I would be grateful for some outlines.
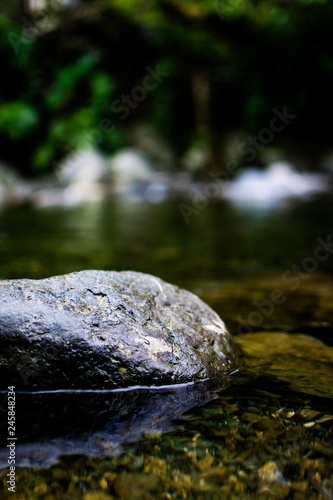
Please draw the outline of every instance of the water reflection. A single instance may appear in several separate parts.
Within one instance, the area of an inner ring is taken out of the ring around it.
[[[224,280],[253,275],[261,271],[285,271],[312,253],[318,235],[325,239],[332,229],[333,207],[329,196],[323,196],[315,201],[294,205],[281,211],[265,212],[234,208],[226,202],[211,201],[199,214],[192,216],[189,224],[185,223],[179,210],[179,201],[170,201],[155,205],[147,203],[127,203],[111,201],[69,209],[52,208],[43,210],[30,207],[12,207],[0,212],[0,232],[9,236],[0,241],[0,278],[40,278],[85,269],[123,270],[128,269],[155,274],[166,280],[186,287],[187,283],[194,280]],[[333,273],[333,258],[321,263],[321,272]]]
[[[86,457],[63,459],[58,469],[45,469],[45,484],[40,485],[40,472],[23,471],[21,481],[22,498],[30,498],[35,486],[53,494],[54,473],[65,478],[55,485],[61,493],[83,498],[87,488],[95,488],[90,471],[92,462],[98,478],[113,496],[132,499],[147,475],[160,483],[161,495],[171,490],[177,497],[228,498],[245,498],[260,499],[272,493],[278,498],[330,498],[332,470],[332,358],[333,304],[332,286],[333,260],[332,256],[321,262],[317,272],[303,279],[298,290],[283,289],[287,299],[269,315],[263,315],[263,323],[253,330],[279,330],[278,336],[255,332],[245,348],[251,374],[261,376],[251,384],[245,378],[240,385],[227,389],[216,399],[215,387],[198,391],[192,387],[178,391],[125,393],[121,396],[106,394],[17,395],[20,441],[18,452],[19,463],[50,465],[62,453],[85,453],[96,456],[117,454],[125,442],[131,441],[130,452],[119,456],[119,462]],[[235,208],[226,202],[211,202],[186,224],[182,218],[177,201],[169,201],[153,206],[148,203],[126,203],[112,201],[69,209],[38,210],[30,207],[13,207],[0,212],[0,233],[8,235],[0,240],[0,278],[39,278],[85,269],[129,269],[151,273],[196,292],[220,314],[231,330],[237,332],[239,315],[248,322],[249,314],[269,297],[273,288],[281,288],[281,275],[313,254],[318,237],[327,238],[332,232],[333,205],[330,196],[322,196],[310,202],[294,204],[280,211],[263,211]],[[172,432],[137,441],[144,433],[171,429],[173,422],[191,408],[191,414]],[[281,330],[313,335],[327,344],[297,335],[286,338]],[[78,474],[86,479],[73,485]],[[2,465],[7,456],[1,450]]]
[[[86,454],[90,456],[115,455],[121,453],[123,443],[138,441],[146,433],[159,433],[173,429],[172,421],[190,409],[206,403],[216,398],[218,390],[222,390],[230,384],[230,379],[219,380],[159,388],[134,388],[130,390],[98,391],[57,391],[30,393],[16,393],[16,423],[18,439],[16,449],[16,466],[44,467],[56,463],[61,455],[76,454]],[[8,450],[3,447],[0,451],[0,468],[7,466]],[[2,393],[3,411],[6,407],[6,394]],[[3,424],[1,435],[6,435],[6,428]]]

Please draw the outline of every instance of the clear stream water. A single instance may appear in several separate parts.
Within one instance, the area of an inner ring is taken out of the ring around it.
[[[3,498],[96,499],[263,499],[307,499],[333,498],[333,346],[333,254],[319,261],[313,257],[318,245],[331,240],[333,214],[331,196],[326,196],[274,210],[236,209],[226,202],[212,202],[186,224],[179,210],[179,202],[171,200],[158,204],[111,201],[74,208],[35,209],[31,207],[11,207],[0,211],[0,279],[39,278],[85,269],[132,270],[150,273],[197,293],[220,314],[244,352],[245,367],[230,377],[228,387],[208,386],[180,388],[154,392],[143,389],[122,395],[110,393],[81,393],[17,394],[17,435],[21,467],[17,469],[16,494],[8,492],[4,468],[0,485]],[[5,460],[6,425],[2,423],[0,459]],[[1,394],[1,417],[6,416],[6,398]],[[281,300],[278,304],[272,290],[279,290]]]

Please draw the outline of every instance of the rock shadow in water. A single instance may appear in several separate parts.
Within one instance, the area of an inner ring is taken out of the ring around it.
[[[122,444],[136,441],[148,433],[164,432],[173,429],[172,421],[180,417],[190,409],[204,404],[216,398],[217,392],[227,387],[231,381],[224,378],[223,380],[157,388],[139,387],[126,390],[102,391],[57,391],[16,394],[16,466],[45,467],[56,463],[61,455],[78,454],[85,454],[90,456],[117,455],[123,450]],[[1,448],[0,453],[0,468],[7,467],[8,448]],[[6,412],[6,393],[2,393],[1,405]],[[1,430],[1,435],[6,435],[5,423]]]

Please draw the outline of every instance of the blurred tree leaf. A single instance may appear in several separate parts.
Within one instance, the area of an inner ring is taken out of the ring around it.
[[[35,109],[24,102],[18,101],[13,101],[15,102],[4,103],[0,105],[0,132],[6,132],[12,140],[16,140],[20,139],[31,132],[31,130],[37,126],[38,122],[38,115]]]
[[[97,64],[97,56],[92,53],[88,53],[79,58],[76,62],[69,66],[60,69],[56,77],[56,80],[49,91],[46,100],[47,105],[50,109],[57,110],[62,106],[71,95],[71,93],[74,89],[76,84],[85,76],[89,74]]]
[[[91,90],[91,106],[98,110],[104,110],[106,106],[110,104],[110,97],[115,89],[115,85],[111,77],[103,72],[99,71],[92,76],[90,84]]]

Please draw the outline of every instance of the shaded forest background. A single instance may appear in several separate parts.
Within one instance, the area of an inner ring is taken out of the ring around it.
[[[284,148],[296,156],[307,158],[308,168],[318,168],[321,159],[332,150],[331,118],[333,114],[333,67],[332,46],[333,4],[328,0],[237,0],[233,1],[207,0],[128,0],[52,1],[2,0],[0,11],[0,54],[2,65],[0,100],[0,123],[1,159],[15,165],[24,175],[36,175],[52,170],[52,163],[79,149],[92,146],[108,153],[131,143],[131,130],[139,123],[151,127],[169,143],[178,157],[195,144],[207,144],[218,162],[223,163],[223,142],[228,133],[236,131],[243,137],[256,137],[259,130],[268,125],[274,108],[281,110],[285,107],[298,118],[274,138],[274,145]],[[158,84],[142,91],[133,89],[144,84],[146,75],[153,73]],[[130,101],[121,112],[120,107],[127,95]]]

